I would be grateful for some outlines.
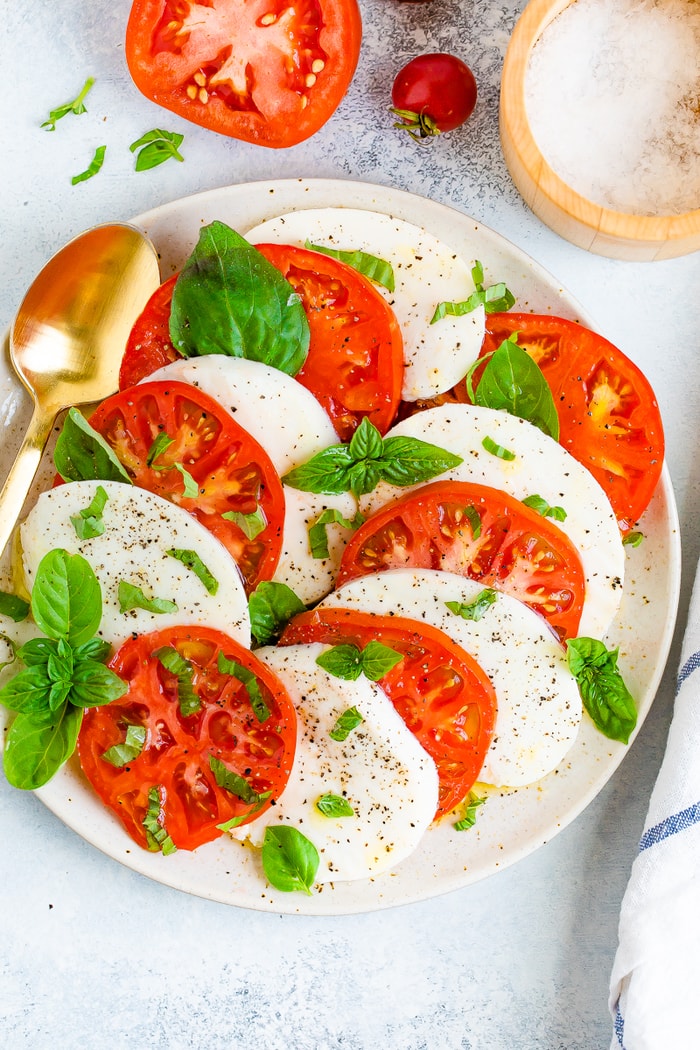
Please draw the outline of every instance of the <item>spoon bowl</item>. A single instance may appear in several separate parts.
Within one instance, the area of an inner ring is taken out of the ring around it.
[[[52,257],[33,282],[22,301],[10,333],[10,359],[19,378],[32,397],[35,406],[26,435],[0,494],[0,554],[5,550],[34,477],[57,414],[68,407],[91,404],[117,391],[120,363],[131,328],[160,281],[158,259],[152,244],[138,229],[125,224],[107,224],[93,228],[75,238]]]

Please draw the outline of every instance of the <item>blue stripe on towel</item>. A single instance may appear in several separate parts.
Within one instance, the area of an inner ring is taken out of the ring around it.
[[[623,1041],[624,1033],[624,1019],[620,1011],[619,998],[616,1007],[614,1022],[614,1032],[620,1047],[624,1050],[624,1045]]]
[[[689,657],[683,666],[679,671],[677,678],[676,689],[676,696],[685,680],[700,666],[700,651],[696,651]]]
[[[639,848],[640,853],[644,850],[672,835],[687,829],[700,822],[700,801],[691,806],[668,817],[656,825],[648,829],[643,835],[640,841]]]

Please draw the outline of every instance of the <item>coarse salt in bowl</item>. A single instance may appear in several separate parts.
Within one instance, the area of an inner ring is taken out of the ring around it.
[[[532,211],[556,232],[578,246],[609,257],[642,261],[675,257],[700,249],[700,0],[531,0],[517,23],[506,53],[501,83],[500,126],[502,149],[514,182]]]

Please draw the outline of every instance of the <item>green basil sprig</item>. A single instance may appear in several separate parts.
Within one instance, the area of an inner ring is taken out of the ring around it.
[[[17,595],[4,591],[0,591],[0,614],[8,617],[15,622],[21,622],[29,616],[30,607],[29,603]]]
[[[344,263],[391,292],[395,291],[395,280],[393,268],[391,263],[372,254],[359,250],[345,250],[335,249],[315,244],[306,239],[305,248],[321,253]]]
[[[559,437],[559,421],[552,393],[540,368],[530,355],[516,343],[516,333],[503,342],[488,358],[476,390],[472,382],[474,371],[483,364],[483,359],[478,359],[466,375],[467,391],[472,402],[476,405],[504,411],[530,422],[557,441]]]
[[[132,153],[136,153],[135,171],[149,170],[172,158],[182,163],[185,159],[179,151],[184,138],[183,134],[160,129],[153,129],[142,136],[131,144],[129,148]]]
[[[265,875],[272,886],[283,892],[301,891],[310,896],[320,860],[317,849],[310,840],[294,827],[285,825],[274,825],[266,828],[262,851],[262,862]]]
[[[170,319],[170,338],[176,349],[185,357],[219,354],[256,360],[292,375],[297,373],[305,361],[309,344],[309,326],[300,297],[277,269],[252,245],[224,223],[215,221],[201,229],[198,243],[183,268],[174,287]]]
[[[402,660],[402,654],[378,641],[372,640],[362,649],[353,644],[338,644],[326,650],[316,658],[316,663],[330,674],[341,679],[351,681],[357,680],[361,674],[374,683],[380,679]]]
[[[76,408],[71,408],[68,413],[54,450],[54,464],[63,481],[98,480],[114,481],[132,484],[131,479],[111,447]]]
[[[566,521],[567,513],[563,507],[550,505],[546,499],[538,494],[533,494],[521,500],[523,504],[531,509],[533,509],[543,517],[549,517],[556,521]]]
[[[446,450],[412,437],[395,435],[384,438],[365,416],[349,442],[330,446],[284,476],[283,482],[293,488],[316,493],[337,494],[350,491],[357,497],[371,492],[381,480],[402,487],[425,482],[462,462],[462,458]]]
[[[446,607],[455,615],[459,616],[463,619],[469,621],[478,621],[482,618],[489,607],[497,601],[498,595],[497,591],[491,588],[484,588],[472,601],[468,602],[449,601],[445,603]]]
[[[252,636],[259,645],[273,644],[277,640],[289,621],[296,615],[306,611],[306,606],[290,587],[285,584],[274,581],[261,581],[249,597],[248,606]]]
[[[566,640],[568,667],[576,679],[584,706],[597,728],[608,738],[627,743],[637,721],[636,705],[617,666],[618,650],[608,650],[601,640],[585,637]]]
[[[86,112],[85,99],[95,82],[94,77],[88,77],[78,95],[74,99],[51,110],[47,119],[39,126],[48,131],[54,131],[58,120],[71,113],[75,115],[80,115]]]
[[[333,727],[329,732],[329,736],[337,742],[341,742],[345,740],[354,729],[361,725],[364,720],[362,715],[356,706],[352,706],[344,711],[337,719]]]
[[[31,639],[18,649],[16,655],[25,665],[0,690],[0,703],[15,714],[5,741],[4,766],[6,778],[15,787],[32,790],[45,784],[70,756],[75,748],[84,708],[106,704],[124,695],[129,686],[104,664],[111,646],[95,636],[102,617],[102,598],[100,586],[90,565],[81,555],[71,555],[63,549],[55,549],[46,554],[38,566],[31,597],[32,616],[45,637]]]
[[[486,313],[507,312],[515,303],[515,298],[503,282],[484,288],[484,275],[483,266],[480,261],[476,260],[471,272],[475,287],[475,291],[464,301],[456,302],[442,302],[438,304],[430,323],[434,324],[446,316],[463,316],[473,311],[479,306],[483,306]]]

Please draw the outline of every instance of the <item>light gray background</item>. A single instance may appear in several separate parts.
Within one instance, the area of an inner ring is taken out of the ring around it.
[[[234,1048],[242,1050],[362,1050],[383,1047],[404,1050],[588,1050],[609,1045],[608,979],[617,940],[617,916],[670,721],[678,636],[664,684],[636,743],[610,783],[574,824],[529,858],[483,883],[432,901],[365,916],[310,919],[264,915],[206,902],[157,885],[107,859],[56,820],[34,797],[0,786],[0,1044],[13,1050]],[[162,112],[138,93],[126,72],[123,41],[129,0],[4,1],[0,54],[3,84],[1,169],[0,326],[8,324],[29,283],[48,257],[72,236],[94,223],[121,219],[199,190],[267,177],[349,177],[412,190],[471,214],[530,253],[576,295],[601,330],[644,368],[656,388],[666,421],[670,473],[677,493],[684,545],[683,623],[698,550],[698,458],[697,449],[700,255],[652,265],[605,260],[569,245],[543,226],[523,204],[505,169],[498,138],[499,79],[508,36],[524,3],[448,0],[412,4],[389,0],[361,0],[365,29],[360,66],[348,95],[332,120],[312,140],[286,151],[271,151],[219,137]],[[472,66],[481,89],[477,109],[466,127],[425,147],[392,129],[387,107],[392,77],[409,57],[432,50],[452,50]],[[184,161],[135,175],[128,144],[155,125],[185,132]],[[97,78],[84,117],[66,117],[52,134],[38,127],[51,107],[74,96],[89,74]],[[69,177],[84,169],[98,143],[109,146],[102,173],[74,188]]]

